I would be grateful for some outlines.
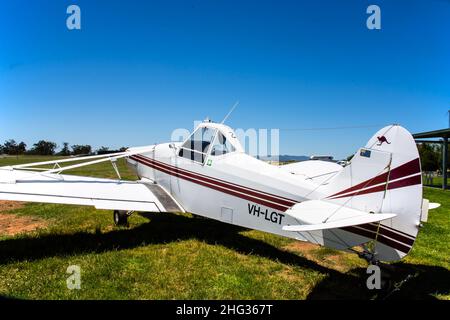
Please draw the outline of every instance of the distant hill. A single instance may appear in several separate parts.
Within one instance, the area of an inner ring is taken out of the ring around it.
[[[310,157],[308,156],[300,155],[302,156],[290,155],[281,155],[277,156],[265,156],[259,157],[258,155],[258,159],[265,161],[278,161],[282,162],[291,161],[305,161],[310,159]]]

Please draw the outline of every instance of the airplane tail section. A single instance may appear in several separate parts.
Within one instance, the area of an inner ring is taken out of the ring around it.
[[[381,221],[341,228],[350,238],[353,234],[375,240],[375,255],[377,259],[387,261],[400,259],[410,251],[417,235],[422,213],[422,181],[419,154],[413,137],[407,130],[398,125],[392,125],[379,130],[368,142],[365,147],[359,149],[352,159],[349,165],[323,185],[320,191],[325,193],[323,200],[369,213],[382,214],[386,213],[395,214],[393,218]]]

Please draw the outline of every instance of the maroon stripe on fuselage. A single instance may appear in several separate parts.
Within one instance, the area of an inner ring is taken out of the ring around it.
[[[390,180],[396,180],[396,179],[412,175],[412,174],[419,173],[421,172],[420,167],[420,162],[419,158],[417,158],[404,164],[398,167],[393,169],[390,174],[389,177]]]
[[[421,184],[421,176],[419,173],[418,175],[410,177],[400,180],[388,183],[387,188],[386,187],[386,185],[382,185],[359,191],[352,193],[334,197],[331,199],[336,199],[341,198],[367,194],[384,191],[385,189],[391,190],[389,189],[394,189],[404,187],[420,184]]]
[[[413,176],[400,180],[399,180],[389,183],[388,188],[389,189],[393,189],[405,187],[414,185],[421,184],[422,182],[421,175],[419,174],[414,176]]]
[[[267,197],[266,200],[282,203],[280,204],[291,206],[299,202],[299,201],[287,198],[277,195],[258,190],[248,187],[240,185],[216,178],[212,179],[208,176],[191,171],[179,168],[179,167],[172,166],[162,162],[142,156],[144,159],[148,160],[153,161],[158,164],[165,166],[173,170],[177,170],[182,173],[187,173],[195,176],[201,179],[205,179],[207,181],[212,183],[216,183],[224,187],[233,187],[242,192],[246,192],[250,191],[255,193],[254,195]]]
[[[141,159],[131,156],[132,159],[167,174],[175,176],[185,180],[199,184],[203,186],[217,190],[228,194],[248,200],[265,206],[271,208],[281,211],[285,211],[290,207],[282,205],[278,203],[272,203],[259,198],[254,197],[246,194],[239,193],[230,189],[227,189],[217,185],[208,183],[204,181],[196,180],[199,178],[192,177],[185,173],[180,173],[170,169],[163,167],[159,165],[146,160]]]
[[[379,234],[377,238],[377,241],[388,246],[400,251],[404,253],[408,253],[411,248],[411,247],[398,242],[388,238],[383,235]],[[376,233],[376,232],[364,229],[361,229],[356,226],[348,226],[350,227],[346,227],[342,228],[343,230],[363,236],[371,239],[375,239]]]
[[[404,232],[397,229],[392,228],[388,226],[382,225],[380,225],[384,228],[389,230],[394,231],[412,239],[415,240],[415,236],[409,234]],[[377,224],[375,223],[371,223],[368,225],[371,225],[377,227]]]
[[[360,189],[376,185],[382,183],[387,183],[388,173],[382,173],[384,174],[375,177],[369,180],[367,180],[354,186],[337,193],[330,196],[328,196],[328,198],[335,197],[344,194],[354,191],[360,190]]]
[[[217,179],[212,179],[210,177],[190,171],[178,168],[156,160],[138,155],[137,155],[140,159],[151,162],[157,165],[159,165],[169,170],[172,170],[178,173],[184,174],[194,178],[206,181],[210,183],[218,185],[225,188],[230,188],[236,191],[241,192],[257,197],[262,198],[268,201],[275,202],[284,206],[290,207],[299,202],[299,201],[292,200],[250,188],[242,186],[237,185],[223,180]]]
[[[386,183],[388,179],[393,180],[408,176],[420,172],[420,162],[419,157],[415,159],[410,161],[398,167],[393,169],[389,172],[384,173],[371,179],[369,179],[356,185],[334,194],[327,197],[329,198],[365,188],[376,185],[382,183]]]
[[[359,225],[357,226],[376,233],[378,231],[379,234],[383,235],[398,241],[404,244],[410,245],[412,246],[415,240],[404,236],[387,229],[387,228],[384,227],[386,226],[380,225],[379,229],[377,225],[367,224],[362,224],[364,225]]]

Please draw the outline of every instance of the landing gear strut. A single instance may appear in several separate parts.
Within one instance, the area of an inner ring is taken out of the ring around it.
[[[381,291],[376,295],[377,299],[382,299],[384,300],[389,298],[395,293],[400,291],[403,285],[412,279],[418,276],[419,272],[416,271],[413,275],[409,271],[405,278],[403,275],[400,279],[398,275],[404,272],[406,270],[401,271],[398,266],[383,263],[378,260],[375,253],[367,248],[368,247],[363,247],[364,251],[359,254],[360,257],[366,260],[369,264],[379,266],[381,273]]]
[[[377,265],[379,264],[379,260],[375,258],[375,253],[374,253],[366,248],[367,247],[363,247],[363,252],[359,252],[358,255],[361,258],[365,260],[370,264]]]
[[[362,245],[363,251],[359,253],[359,257],[367,261],[371,265],[379,266],[381,274],[380,273],[381,279],[381,289],[384,294],[389,293],[393,285],[391,273],[395,270],[391,265],[385,264],[379,261],[376,257],[376,252],[372,249],[365,245]]]
[[[119,210],[114,210],[113,215],[113,217],[115,225],[120,226],[128,226],[128,218],[131,214],[133,212],[129,211]]]

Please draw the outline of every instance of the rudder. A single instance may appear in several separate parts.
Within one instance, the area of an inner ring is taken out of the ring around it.
[[[422,181],[419,154],[413,137],[407,130],[398,125],[392,125],[379,130],[368,142],[365,147],[360,149],[352,159],[350,164],[332,179],[321,190],[327,195],[324,200],[342,204],[352,208],[375,213],[396,213],[396,217],[382,222],[349,227],[344,230],[376,241],[375,250],[375,257],[380,260],[387,261],[398,260],[408,254],[418,233],[422,209]]]

